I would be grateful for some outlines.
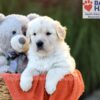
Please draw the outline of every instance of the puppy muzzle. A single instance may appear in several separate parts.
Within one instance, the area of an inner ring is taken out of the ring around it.
[[[36,45],[38,49],[39,50],[43,49],[44,44],[43,41],[38,41],[36,44]]]

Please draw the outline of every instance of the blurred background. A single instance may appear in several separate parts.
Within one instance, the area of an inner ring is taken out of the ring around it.
[[[66,37],[66,42],[70,45],[72,54],[76,60],[77,66],[77,70],[78,68],[81,72],[82,73],[85,84],[85,91],[82,97],[81,96],[81,100],[85,97],[89,95],[95,91],[95,90],[99,90],[100,86],[100,20],[92,20],[82,19],[82,1],[80,0],[0,0],[0,13],[4,13],[6,15],[13,13],[16,13],[26,15],[30,13],[37,13],[41,15],[47,15],[55,19],[60,21],[62,24],[68,28],[68,33]],[[97,100],[96,98],[95,100]]]

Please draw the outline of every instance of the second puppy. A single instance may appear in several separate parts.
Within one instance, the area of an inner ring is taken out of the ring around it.
[[[20,85],[20,86],[23,91],[27,91],[31,89],[33,80],[33,76],[38,75],[44,73],[46,73],[46,80],[45,87],[48,94],[53,94],[56,89],[57,84],[65,75],[73,72],[75,68],[75,62],[73,58],[70,54],[70,49],[68,45],[64,42],[64,40],[66,36],[66,28],[62,26],[59,22],[50,18],[46,16],[42,17],[39,17],[32,21],[28,24],[27,36],[30,40],[30,45],[28,53],[28,63],[27,67],[24,71],[21,76]]]

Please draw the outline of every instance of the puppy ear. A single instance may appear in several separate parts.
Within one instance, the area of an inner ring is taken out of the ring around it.
[[[30,21],[40,16],[41,15],[39,15],[35,13],[30,13],[32,14],[28,14],[27,17]]]
[[[0,14],[0,23],[3,22],[4,18],[5,20],[5,15],[1,13]]]
[[[66,32],[67,28],[62,26],[60,23],[61,22],[55,21],[56,32],[59,39],[64,40],[66,36]]]

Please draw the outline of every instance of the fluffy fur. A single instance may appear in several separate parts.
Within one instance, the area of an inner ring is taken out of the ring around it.
[[[12,37],[11,41],[11,45],[13,49],[19,53],[24,52],[22,53],[27,53],[29,46],[29,42],[28,38],[25,38],[27,37],[22,34],[18,34],[20,35],[17,35],[13,37]],[[39,15],[35,13],[30,13],[32,14],[28,14],[27,17],[30,21],[35,19],[36,18],[40,16],[41,15]],[[22,37],[24,41],[25,39],[25,43],[20,43],[19,41]],[[15,46],[15,44],[16,44],[16,45]]]
[[[46,80],[45,87],[48,94],[53,94],[56,89],[57,84],[65,75],[73,72],[75,68],[75,62],[73,58],[70,54],[70,49],[68,45],[64,42],[64,40],[66,36],[66,28],[62,26],[59,22],[50,18],[46,16],[42,17],[40,17],[33,20],[28,24],[27,36],[30,40],[30,45],[28,53],[28,64],[26,68],[23,73],[22,73],[20,82],[20,86],[23,91],[27,91],[31,89],[33,80],[34,80],[33,77],[34,75],[38,75],[44,73],[46,73]],[[43,44],[43,45],[40,49],[37,45],[41,40]]]
[[[27,38],[25,37],[27,36],[21,35],[18,35],[14,36],[11,40],[11,45],[13,49],[19,53],[27,53],[27,52],[29,48],[29,42]],[[24,43],[20,43],[20,41],[18,40],[23,39]],[[16,44],[16,45],[15,46],[15,44]]]
[[[18,34],[24,34],[26,32],[28,21],[29,23],[29,19],[25,16],[21,15],[13,14],[6,16],[5,16],[2,14],[0,14],[0,73],[5,72],[6,72],[9,67],[8,64],[7,57],[6,57],[8,52],[14,51],[13,50],[11,47],[11,46],[10,42],[12,37]]]

